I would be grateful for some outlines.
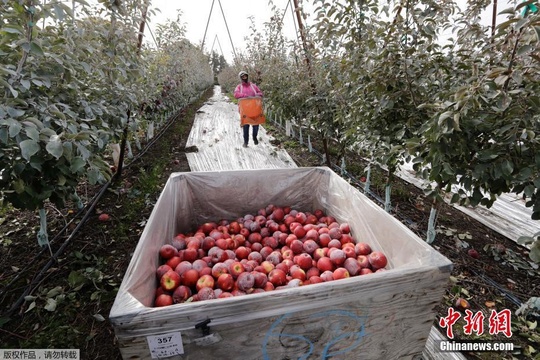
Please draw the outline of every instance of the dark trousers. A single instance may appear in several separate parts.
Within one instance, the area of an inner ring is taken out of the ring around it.
[[[247,124],[243,126],[243,131],[244,143],[249,143],[249,129],[250,125],[248,124]],[[253,131],[253,139],[257,138],[258,131],[259,129],[259,125],[252,125]]]

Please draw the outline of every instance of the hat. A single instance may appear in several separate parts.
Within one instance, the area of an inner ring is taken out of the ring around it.
[[[238,75],[240,78],[244,75],[248,75],[249,74],[245,71],[240,71]]]

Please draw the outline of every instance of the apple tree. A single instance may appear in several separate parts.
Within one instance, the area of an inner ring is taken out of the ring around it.
[[[452,202],[475,206],[481,204],[489,208],[501,193],[513,192],[527,199],[526,205],[533,208],[533,219],[540,219],[540,179],[539,175],[540,163],[538,135],[540,131],[539,112],[540,103],[539,90],[540,59],[536,53],[539,48],[539,19],[537,14],[524,17],[518,12],[523,5],[502,12],[508,15],[508,19],[497,27],[497,31],[491,36],[488,30],[475,23],[463,27],[458,33],[454,45],[454,52],[448,55],[452,68],[441,80],[447,84],[444,95],[430,105],[435,111],[422,129],[423,135],[415,146],[419,154],[417,168],[424,171],[426,178],[437,183],[432,191],[435,196],[441,196],[441,191],[453,192]]]
[[[71,9],[62,4],[54,3],[42,5],[32,0],[22,1],[6,1],[1,6],[0,22],[2,37],[0,44],[0,71],[2,75],[3,100],[0,106],[0,161],[2,193],[4,198],[18,208],[27,209],[43,209],[46,200],[62,207],[67,199],[76,194],[75,190],[82,178],[93,184],[104,182],[110,175],[109,167],[102,156],[107,144],[115,135],[115,128],[127,120],[127,110],[137,102],[136,89],[130,87],[133,77],[138,75],[136,62],[131,55],[132,43],[121,30],[129,29],[129,24],[116,28],[97,18],[85,18],[75,21],[71,17]],[[38,238],[46,242],[46,235],[41,231]],[[44,211],[40,210],[43,225]]]

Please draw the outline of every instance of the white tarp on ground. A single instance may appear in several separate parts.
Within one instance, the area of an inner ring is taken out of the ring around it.
[[[484,206],[468,207],[453,204],[454,207],[493,230],[505,236],[516,242],[520,236],[531,236],[535,233],[540,230],[538,221],[532,220],[532,208],[525,206],[525,200],[517,194],[510,193],[500,195],[491,208],[488,208]],[[425,189],[424,180],[417,177],[410,163],[406,163],[399,172],[398,176],[421,189]]]
[[[186,144],[186,148],[196,147],[198,151],[186,153],[191,171],[259,169],[284,168],[292,168],[297,167],[287,152],[270,144],[270,138],[264,129],[264,125],[260,126],[258,137],[259,145],[254,145],[252,138],[252,131],[250,127],[250,139],[248,148],[243,147],[243,136],[237,106],[221,93],[221,87],[215,86],[213,97],[198,110],[192,129]]]

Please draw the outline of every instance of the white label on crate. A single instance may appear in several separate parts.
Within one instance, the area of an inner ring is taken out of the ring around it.
[[[206,346],[211,345],[217,343],[222,340],[221,336],[217,333],[214,333],[207,336],[200,338],[195,339],[194,341],[196,345],[201,346]]]
[[[184,352],[181,334],[180,332],[175,332],[153,336],[147,336],[148,345],[151,353],[152,359],[160,359],[177,355],[181,355],[185,353]]]

